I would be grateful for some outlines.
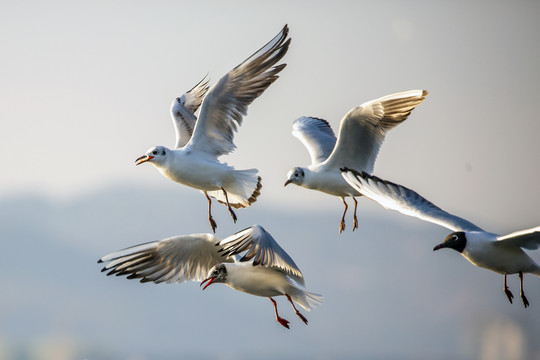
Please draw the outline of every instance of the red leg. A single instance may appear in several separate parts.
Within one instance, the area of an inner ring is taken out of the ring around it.
[[[208,201],[208,219],[213,232],[215,233],[215,229],[217,228],[217,225],[213,218],[211,214],[211,199],[205,191],[204,193]]]
[[[291,304],[296,314],[306,325],[308,324],[308,320],[298,311],[293,302],[291,298],[288,294],[285,294],[287,298]]]
[[[288,329],[289,329],[289,321],[285,319],[280,317],[277,310],[277,305],[274,299],[273,298],[269,298],[272,302],[274,306],[275,310],[276,319],[280,324]]]
[[[227,207],[230,214],[235,224],[237,220],[237,217],[233,210],[232,209],[229,203],[228,196],[228,195],[224,188],[222,186],[221,189],[223,192],[225,196]]]
[[[344,229],[345,231],[345,215],[347,211],[348,207],[347,203],[346,202],[344,197],[341,197],[342,200],[344,205],[344,210],[339,227],[339,234],[341,234]]]
[[[355,197],[353,195],[352,198],[354,202],[354,207],[353,224],[353,231],[358,228],[358,222],[356,213],[357,211],[357,205],[358,203]]]

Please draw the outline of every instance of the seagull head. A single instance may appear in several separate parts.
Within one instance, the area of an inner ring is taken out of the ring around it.
[[[166,157],[168,149],[162,146],[156,146],[146,151],[145,155],[144,155],[136,159],[135,164],[138,165],[148,161],[150,162],[159,163],[165,162],[164,161]]]
[[[292,169],[287,173],[287,180],[284,185],[285,186],[286,186],[291,183],[298,185],[300,185],[304,182],[305,174],[304,169],[300,167],[296,167]]]
[[[438,249],[445,248],[450,248],[455,250],[461,253],[465,249],[467,241],[466,236],[464,232],[454,232],[447,236],[444,241],[440,244],[434,247],[433,251],[440,250]]]
[[[200,287],[201,286],[207,282],[208,282],[203,288],[204,291],[207,287],[213,283],[224,283],[227,279],[227,270],[225,264],[218,264],[211,268],[209,271],[207,278],[200,283]]]

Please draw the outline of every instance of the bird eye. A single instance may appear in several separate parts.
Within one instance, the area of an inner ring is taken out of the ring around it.
[[[155,149],[152,153],[153,155],[157,155],[158,153],[157,149],[156,151]]]
[[[457,235],[453,235],[452,238],[453,241],[457,241],[458,240],[458,236]]]

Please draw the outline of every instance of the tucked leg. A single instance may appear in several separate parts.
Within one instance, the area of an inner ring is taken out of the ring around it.
[[[529,305],[528,299],[526,297],[524,293],[523,286],[523,274],[520,270],[519,274],[520,282],[520,295],[521,297],[525,308],[527,308]]]
[[[288,294],[285,294],[288,300],[291,304],[296,314],[306,325],[308,324],[308,320],[298,311],[293,302],[291,298]]]
[[[345,231],[345,215],[347,211],[348,207],[347,203],[346,202],[344,197],[341,197],[342,200],[344,205],[344,210],[339,227],[339,234],[341,234],[344,229]]]
[[[211,199],[205,191],[204,193],[208,201],[208,219],[213,232],[215,233],[215,229],[217,228],[217,225],[213,218],[211,214]]]
[[[276,302],[273,298],[269,298],[272,302],[274,306],[275,310],[276,319],[280,324],[288,329],[289,329],[289,321],[285,319],[280,317],[277,310],[277,306]]]
[[[508,298],[510,302],[511,303],[512,303],[513,295],[511,291],[509,289],[507,285],[507,276],[508,275],[504,274],[504,285],[503,289]]]
[[[226,191],[222,186],[221,189],[223,192],[225,197],[228,210],[235,224],[237,220],[237,217],[233,210],[232,209],[229,203],[228,196],[227,192]]]
[[[358,228],[358,222],[356,213],[357,211],[357,206],[358,202],[354,196],[352,196],[352,198],[354,202],[354,207],[353,224],[353,231]]]

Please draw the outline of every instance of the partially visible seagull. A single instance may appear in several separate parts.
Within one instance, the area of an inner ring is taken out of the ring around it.
[[[513,295],[507,285],[507,275],[518,273],[520,280],[520,293],[524,306],[528,307],[529,303],[523,289],[523,273],[530,273],[540,276],[540,266],[522,250],[532,250],[540,248],[540,226],[516,232],[503,236],[487,232],[468,221],[444,211],[414,191],[400,185],[370,175],[365,172],[360,173],[354,170],[343,169],[342,174],[346,181],[363,195],[377,202],[387,209],[395,210],[407,215],[437,224],[453,231],[442,243],[434,247],[433,251],[445,248],[451,248],[462,254],[468,261],[477,266],[485,268],[504,275],[504,281],[503,290],[512,304]]]
[[[289,329],[289,321],[279,316],[276,302],[272,297],[284,295],[291,304],[297,316],[307,325],[307,320],[296,308],[293,301],[308,311],[321,303],[324,299],[319,295],[303,290],[304,280],[302,273],[292,259],[262,226],[255,225],[221,240],[210,234],[197,234],[176,236],[162,240],[137,245],[102,257],[97,263],[108,262],[101,272],[108,271],[107,275],[128,275],[127,279],[140,279],[140,282],[169,283],[176,283],[188,281],[201,281],[201,286],[206,283],[203,290],[213,283],[222,283],[236,290],[250,294],[269,298],[273,304],[277,322]]]
[[[205,97],[208,81],[204,79],[190,91],[173,101],[170,109],[176,131],[176,142],[174,150],[160,145],[152,148],[136,160],[136,165],[148,162],[152,164],[166,177],[176,182],[201,190],[208,200],[208,220],[214,233],[217,226],[211,214],[211,196],[226,205],[234,223],[238,219],[232,208],[243,208],[251,205],[260,194],[261,182],[257,169],[236,170],[233,166],[220,162],[217,158],[233,151],[236,147],[233,141],[234,134],[238,129],[247,113],[247,107],[269,87],[278,77],[278,73],[282,71],[286,64],[275,65],[287,52],[290,43],[287,24],[277,36],[247,59],[224,76],[213,86]],[[202,100],[202,105],[198,120],[194,114]]]
[[[309,189],[321,191],[341,198],[344,205],[344,210],[339,227],[340,235],[345,228],[345,217],[348,207],[344,197],[351,196],[354,202],[353,231],[358,227],[356,212],[357,208],[357,201],[355,197],[361,195],[345,182],[341,176],[339,169],[343,166],[362,170],[371,173],[380,148],[388,131],[407,119],[413,109],[423,101],[429,92],[422,90],[411,90],[382,97],[365,103],[350,110],[341,121],[337,140],[331,127],[326,120],[310,117],[300,117],[294,121],[292,134],[300,140],[306,147],[311,157],[311,164],[307,167],[295,167],[288,172],[285,186],[291,183]]]

